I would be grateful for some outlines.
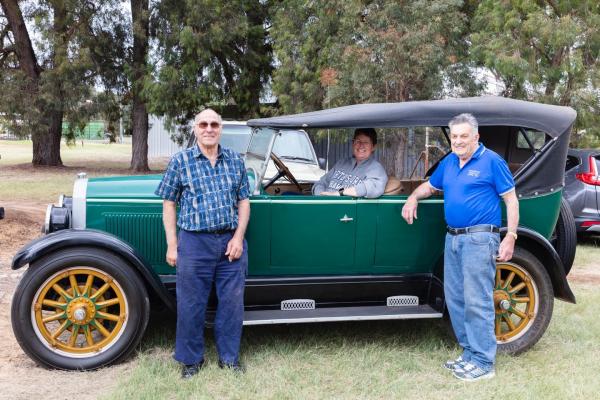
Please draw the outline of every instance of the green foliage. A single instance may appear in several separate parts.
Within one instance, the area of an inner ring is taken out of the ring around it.
[[[571,106],[577,110],[576,132],[572,137],[572,144],[581,146],[600,145],[600,99],[598,62],[600,58],[600,3],[594,0],[560,1],[510,0],[506,1],[483,0],[474,12],[471,55],[474,60],[491,71],[504,87],[502,95],[547,103]]]
[[[48,111],[57,112],[68,124],[69,128],[64,133],[68,140],[74,140],[76,130],[85,126],[87,121],[98,113],[99,105],[95,103],[94,86],[98,83],[101,70],[101,63],[106,59],[108,48],[119,48],[114,43],[113,22],[120,2],[114,0],[106,1],[96,4],[74,0],[31,2],[23,3],[22,10],[25,20],[30,24],[29,35],[33,42],[37,64],[40,71],[39,78],[34,79],[24,74],[15,55],[9,51],[14,40],[13,35],[9,32],[7,20],[0,15],[0,29],[6,28],[6,34],[1,37],[0,47],[6,55],[0,64],[0,85],[4,88],[0,93],[0,113],[4,113],[11,131],[21,136],[31,136],[41,134],[49,129]]]
[[[146,93],[149,99],[150,112],[160,115],[166,115],[169,123],[185,125],[199,110],[208,105],[236,104],[241,118],[258,117],[260,96],[269,79],[271,71],[271,49],[266,37],[268,1],[237,0],[226,2],[211,0],[161,0],[157,5],[151,19],[152,32],[155,36],[158,47],[155,56],[154,80],[146,83]]]
[[[280,64],[274,73],[273,87],[284,112],[298,112],[354,103],[403,101],[439,97],[449,93],[460,95],[471,94],[477,91],[465,62],[466,46],[464,39],[467,27],[462,1],[451,0],[396,2],[381,0],[354,0],[350,1],[313,1],[309,2],[281,1],[273,8],[274,25],[272,31],[275,53]]]

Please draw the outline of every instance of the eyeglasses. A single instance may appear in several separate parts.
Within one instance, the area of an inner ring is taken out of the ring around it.
[[[371,145],[371,142],[369,141],[363,141],[355,139],[353,140],[352,141],[353,145],[360,146],[358,147],[365,146],[365,147]]]
[[[205,121],[202,121],[198,123],[198,125],[201,129],[205,129],[210,125],[211,128],[216,129],[220,127],[220,123],[215,121],[209,123]]]

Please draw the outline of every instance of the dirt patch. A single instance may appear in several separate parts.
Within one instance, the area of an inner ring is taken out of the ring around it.
[[[15,289],[25,269],[13,271],[10,266],[13,255],[27,242],[41,235],[41,225],[44,219],[46,205],[32,202],[7,203],[3,202],[0,206],[5,208],[5,218],[0,221],[0,335],[2,342],[0,349],[0,399],[17,399],[46,398],[65,399],[75,397],[79,399],[96,399],[100,394],[110,392],[116,384],[119,376],[126,374],[131,365],[123,364],[93,372],[70,372],[50,370],[37,366],[20,348],[13,334],[10,319],[10,306]]]
[[[596,264],[589,264],[585,265],[576,265],[568,276],[568,282],[571,284],[579,284],[595,286],[600,286],[600,265]]]

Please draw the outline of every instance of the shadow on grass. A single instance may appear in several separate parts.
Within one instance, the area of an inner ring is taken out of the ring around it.
[[[577,243],[580,245],[585,245],[595,247],[600,247],[600,234],[596,234],[582,233],[584,234],[579,233],[577,239]]]

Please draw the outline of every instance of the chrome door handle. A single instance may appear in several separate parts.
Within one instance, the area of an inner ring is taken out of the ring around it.
[[[340,220],[342,222],[348,222],[353,221],[353,218],[349,217],[345,214]]]

